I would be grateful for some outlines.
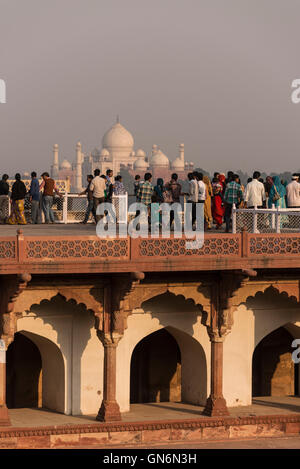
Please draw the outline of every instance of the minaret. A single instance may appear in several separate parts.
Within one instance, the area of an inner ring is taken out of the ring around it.
[[[77,142],[76,147],[76,168],[75,181],[76,191],[81,192],[82,190],[82,162],[81,143],[79,142]]]
[[[51,168],[51,177],[56,179],[58,178],[59,166],[58,150],[59,150],[58,144],[54,144],[53,147],[53,164]]]
[[[156,154],[158,150],[158,146],[155,144],[153,144],[152,147],[152,156],[154,156]]]
[[[180,144],[179,145],[179,155],[180,159],[184,165],[184,144],[182,143]]]

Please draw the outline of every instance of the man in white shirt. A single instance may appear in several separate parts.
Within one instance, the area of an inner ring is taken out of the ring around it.
[[[264,184],[259,181],[260,175],[261,174],[257,171],[256,170],[253,174],[253,178],[251,182],[248,183],[246,187],[244,201],[249,209],[253,208],[256,206],[258,208],[263,208],[264,203],[266,199]]]
[[[300,192],[299,175],[298,175],[294,173],[292,177],[292,182],[289,183],[286,188],[287,198],[287,204],[289,208],[300,208]]]
[[[192,224],[193,226],[196,220],[196,205],[198,201],[198,184],[195,173],[188,173],[189,185],[188,203],[192,203]]]
[[[196,172],[196,177],[198,181],[198,202],[200,203],[204,203],[206,199],[206,186],[204,182],[203,181],[203,174],[199,172]]]
[[[93,196],[93,213],[97,221],[99,221],[102,217],[103,219],[103,215],[99,216],[96,215],[96,213],[98,205],[99,205],[105,201],[105,192],[104,192],[106,188],[106,179],[102,178],[100,175],[100,171],[99,169],[95,169],[94,174],[94,178],[91,182],[89,189],[92,192]]]

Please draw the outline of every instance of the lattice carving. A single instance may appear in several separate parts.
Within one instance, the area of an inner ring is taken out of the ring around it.
[[[278,235],[266,236],[259,236],[255,235],[249,237],[249,255],[284,255],[291,254],[295,255],[300,253],[300,236],[290,235],[292,236],[276,234]]]
[[[11,240],[11,241],[5,240],[7,241],[0,241],[0,259],[16,259],[16,241]]]
[[[219,237],[208,237],[204,239],[204,246],[200,249],[194,249],[192,250],[186,249],[186,240],[173,238],[171,239],[146,239],[140,241],[139,252],[141,256],[154,257],[167,257],[172,256],[176,257],[183,256],[204,256],[208,257],[213,256],[240,256],[240,242],[239,237],[234,235],[229,237],[225,236]]]
[[[129,251],[128,240],[124,239],[116,239],[108,240],[104,239],[88,240],[83,240],[51,239],[47,238],[44,240],[26,240],[26,260],[33,259],[77,259],[106,258],[119,258],[128,257]]]

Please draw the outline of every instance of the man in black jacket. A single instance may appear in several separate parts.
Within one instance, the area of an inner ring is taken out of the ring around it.
[[[5,220],[8,215],[9,199],[8,200],[9,189],[9,185],[7,181],[9,177],[7,174],[3,174],[2,178],[0,182],[0,222],[1,224],[5,223]]]

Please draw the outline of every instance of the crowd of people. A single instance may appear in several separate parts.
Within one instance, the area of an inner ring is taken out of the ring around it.
[[[146,172],[143,179],[139,175],[135,175],[134,188],[134,194],[136,201],[144,204],[148,209],[157,214],[157,222],[161,224],[160,204],[165,203],[171,204],[180,202],[180,197],[185,196],[187,203],[192,204],[192,224],[196,223],[196,208],[199,203],[204,205],[205,230],[211,230],[215,223],[215,229],[219,230],[225,222],[225,232],[229,232],[230,228],[233,204],[238,208],[250,208],[279,207],[300,208],[300,173],[294,173],[289,183],[280,180],[278,176],[272,177],[268,176],[264,182],[259,171],[255,171],[252,178],[249,178],[245,187],[241,183],[239,175],[229,170],[226,177],[223,173],[215,172],[212,179],[197,171],[188,173],[188,191],[184,192],[176,174],[172,174],[170,180],[166,184],[161,177],[153,185],[151,173]],[[44,223],[55,223],[54,214],[52,208],[55,196],[62,198],[63,196],[59,191],[54,180],[45,172],[41,175],[42,181],[40,185],[36,172],[32,172],[30,187],[28,191],[18,172],[15,176],[15,181],[10,192],[7,173],[3,175],[0,184],[0,222],[11,224],[26,224],[24,205],[25,197],[29,198],[32,224],[41,223],[41,211],[44,215]],[[112,195],[122,195],[127,193],[120,174],[113,178],[113,171],[108,169],[105,175],[100,173],[100,169],[95,169],[94,174],[87,176],[87,187],[78,195],[86,195],[88,202],[84,218],[81,223],[86,224],[92,216],[96,224],[101,217],[97,213],[97,207],[104,202],[112,202]],[[11,201],[11,212],[9,217],[5,214],[8,195]],[[174,211],[170,211],[170,226],[174,219]]]
[[[187,203],[192,203],[192,222],[194,226],[196,219],[196,203],[204,204],[205,229],[210,231],[215,223],[215,229],[219,230],[225,222],[225,233],[230,231],[233,204],[238,208],[265,208],[279,207],[300,208],[300,173],[294,173],[291,180],[288,184],[280,180],[278,176],[273,177],[269,176],[263,180],[259,171],[255,171],[252,178],[249,178],[245,188],[241,183],[239,175],[231,171],[227,172],[227,178],[224,173],[215,172],[212,180],[200,172],[196,171],[188,174],[189,188],[187,193],[183,192],[176,173],[172,174],[171,179],[166,185],[161,177],[157,179],[156,185],[152,185],[152,174],[146,173],[142,181],[139,175],[135,176],[134,191],[137,201],[143,203],[150,208],[151,204],[180,202],[180,196],[187,196]],[[171,224],[174,218],[174,214],[171,210]]]
[[[36,172],[32,172],[30,187],[28,191],[18,172],[15,176],[15,180],[12,186],[11,191],[8,183],[9,175],[3,174],[0,184],[0,224],[19,224],[24,225],[28,223],[37,224],[42,222],[42,212],[44,215],[44,224],[55,223],[54,213],[52,208],[55,197],[63,198],[56,185],[55,180],[50,177],[48,172],[44,172],[41,176],[43,182],[39,182]],[[125,188],[122,182],[122,178],[119,174],[113,181],[113,170],[107,170],[106,175],[100,175],[100,170],[96,169],[93,175],[87,175],[87,188],[80,194],[86,194],[88,199],[87,207],[83,224],[87,223],[91,213],[96,221],[99,219],[96,214],[97,206],[102,202],[107,201],[111,201],[112,194],[120,195],[126,193]],[[26,220],[25,213],[25,198],[27,198],[30,206],[30,220]],[[10,216],[7,216],[7,200],[9,196],[11,204]]]

